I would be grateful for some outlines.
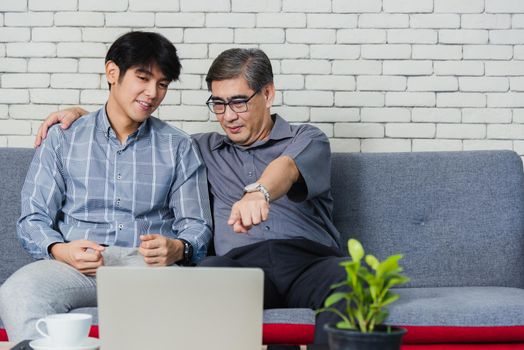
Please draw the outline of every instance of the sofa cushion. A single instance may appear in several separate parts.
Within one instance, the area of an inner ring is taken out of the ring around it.
[[[473,342],[477,341],[488,342],[513,341],[524,342],[524,290],[515,288],[493,287],[449,287],[445,288],[400,288],[393,290],[400,295],[400,299],[389,307],[390,314],[386,323],[408,327],[409,332],[406,338],[406,343]]]
[[[368,252],[382,259],[391,254],[403,253],[405,257],[402,264],[411,281],[406,287],[487,286],[524,287],[524,174],[520,157],[513,151],[478,151],[470,152],[397,153],[377,154],[334,154],[332,176],[334,199],[334,220],[342,235],[344,244],[350,236],[361,241]]]
[[[0,285],[15,271],[29,262],[33,261],[29,255],[21,246],[16,235],[16,222],[20,215],[20,194],[30,162],[34,153],[33,149],[0,148],[0,174],[1,178],[0,185],[0,237],[3,241],[0,245]]]
[[[516,288],[494,287],[445,287],[443,288],[400,288],[393,290],[400,295],[400,299],[389,307],[390,314],[387,320],[389,324],[401,325],[440,326],[524,326],[524,290]]]

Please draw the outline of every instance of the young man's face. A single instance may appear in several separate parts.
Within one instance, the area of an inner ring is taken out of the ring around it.
[[[243,112],[235,112],[227,105],[224,114],[216,114],[217,118],[228,137],[237,144],[244,146],[248,146],[256,141],[264,139],[268,137],[272,127],[272,122],[269,110],[271,106],[274,96],[274,85],[271,83],[264,87],[247,102],[247,111]],[[217,102],[224,102],[246,100],[256,92],[249,88],[246,80],[242,77],[237,77],[232,79],[213,81],[211,84],[212,101]]]
[[[170,82],[164,75],[156,63],[149,66],[134,66],[128,69],[121,79],[118,67],[111,61],[106,64],[106,70],[108,82],[111,83],[110,100],[112,103],[112,111],[116,111],[121,117],[128,118],[129,122],[140,123],[147,119],[158,107],[165,97]]]

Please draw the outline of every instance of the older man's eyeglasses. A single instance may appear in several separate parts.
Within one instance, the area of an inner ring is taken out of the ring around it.
[[[233,99],[227,102],[216,100],[212,100],[213,96],[210,96],[206,102],[206,104],[212,113],[217,114],[217,115],[224,114],[228,105],[231,110],[237,113],[240,113],[248,111],[248,102],[261,90],[256,90],[251,96],[246,99]]]

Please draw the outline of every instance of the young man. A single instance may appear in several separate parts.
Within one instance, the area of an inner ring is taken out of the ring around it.
[[[206,258],[201,265],[210,266],[261,267],[265,272],[265,308],[295,307],[320,308],[330,291],[329,286],[345,278],[345,271],[337,264],[344,259],[338,247],[339,233],[331,221],[332,199],[330,191],[330,149],[327,137],[318,129],[310,125],[291,125],[278,115],[269,113],[275,94],[271,63],[267,56],[259,49],[231,49],[220,54],[212,64],[206,78],[211,95],[207,103],[211,111],[215,113],[226,135],[215,133],[197,134],[192,137],[198,144],[208,171],[209,186],[213,204],[215,257]],[[62,119],[65,128],[82,112],[80,108],[53,114],[47,119],[43,127]],[[324,344],[327,339],[321,325],[336,319],[332,313],[322,313],[317,318],[315,343]]]
[[[133,265],[164,266],[176,263],[197,263],[205,257],[211,236],[211,223],[205,167],[196,147],[186,134],[151,116],[165,97],[170,82],[178,79],[181,67],[175,48],[167,39],[156,33],[130,32],[117,39],[110,48],[106,57],[105,70],[110,91],[106,106],[88,115],[67,131],[54,126],[33,159],[22,192],[22,212],[17,227],[19,237],[24,247],[37,261],[22,268],[10,277],[0,288],[0,314],[11,341],[36,338],[35,323],[40,317],[81,307],[96,306],[96,269],[103,265]]]

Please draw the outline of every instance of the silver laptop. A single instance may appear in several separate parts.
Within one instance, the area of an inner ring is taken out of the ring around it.
[[[97,283],[99,323],[101,350],[142,350],[147,349],[164,350],[260,350],[262,343],[263,302],[263,271],[259,269],[243,268],[230,268],[166,267],[160,268],[138,267],[102,267],[97,270]]]

